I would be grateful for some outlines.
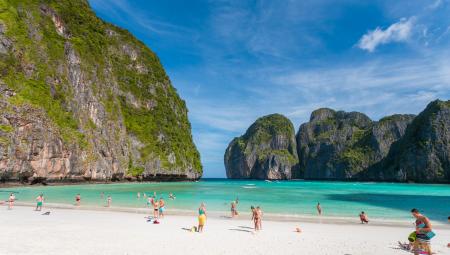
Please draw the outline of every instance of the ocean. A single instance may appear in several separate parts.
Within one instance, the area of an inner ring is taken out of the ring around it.
[[[309,216],[316,215],[316,205],[319,201],[323,210],[323,215],[333,217],[356,217],[361,211],[365,211],[371,218],[390,220],[406,220],[411,219],[410,208],[417,208],[434,221],[446,221],[450,213],[450,185],[386,183],[367,183],[316,181],[272,181],[213,179],[203,179],[197,182],[143,183],[85,184],[81,185],[49,186],[26,186],[0,189],[0,199],[7,200],[10,192],[15,192],[19,202],[34,202],[37,195],[44,193],[46,203],[59,204],[74,204],[74,198],[77,193],[81,193],[82,205],[93,207],[105,207],[107,195],[111,195],[113,207],[138,208],[146,208],[146,201],[143,197],[143,193],[150,194],[156,192],[157,198],[164,197],[169,210],[179,210],[195,212],[201,202],[206,203],[208,211],[229,213],[231,200],[239,198],[238,210],[242,212],[250,212],[250,206],[261,206],[265,213],[298,216]],[[168,197],[168,193],[173,193],[177,198],[171,201]],[[141,192],[141,198],[137,199],[137,192]],[[101,191],[106,195],[101,200]]]

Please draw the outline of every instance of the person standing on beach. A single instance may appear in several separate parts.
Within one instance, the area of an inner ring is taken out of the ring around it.
[[[10,195],[8,201],[9,202],[8,207],[9,210],[13,209],[14,203],[16,199],[14,193],[10,193]]]
[[[108,194],[107,201],[107,207],[110,207],[112,202],[112,197],[109,195]]]
[[[236,203],[237,202],[233,201],[231,203],[231,217],[233,218],[238,215],[236,208]]]
[[[316,208],[319,215],[323,214],[322,213],[322,209],[320,203],[321,202],[318,202]]]
[[[43,194],[40,194],[36,199],[37,203],[35,211],[41,211],[43,204],[44,199]]]
[[[258,226],[257,227],[257,222],[256,218],[257,220],[256,210],[254,206],[251,206],[252,218],[253,223],[254,221],[254,229],[257,230]]]
[[[411,211],[411,213],[416,220],[415,224],[416,226],[416,238],[413,244],[414,252],[414,254],[420,254],[420,249],[424,249],[428,254],[432,254],[430,242],[431,239],[434,235],[431,224],[428,218],[420,213],[418,209],[414,208]]]
[[[76,206],[80,206],[81,201],[81,197],[80,194],[77,194],[75,198],[76,204]]]
[[[154,218],[158,218],[159,216],[159,204],[158,200],[155,199],[153,202],[153,207],[154,211],[153,209]]]
[[[147,199],[147,207],[149,208],[153,205],[154,201],[154,199],[153,198],[149,196]]]
[[[256,230],[262,230],[262,219],[263,213],[260,207],[258,205],[255,210],[256,212],[255,218],[256,224]]]
[[[163,198],[161,197],[159,201],[159,215],[162,217],[160,218],[164,218],[165,204],[165,202]]]
[[[369,222],[367,216],[364,211],[362,211],[359,216],[360,218],[361,224],[365,224],[364,223],[368,224]]]
[[[204,203],[202,202],[198,210],[199,215],[198,218],[198,232],[200,232],[200,234],[203,230],[204,224],[205,226],[207,216],[206,215],[206,208]]]
[[[450,216],[448,216],[448,221],[450,224]],[[447,247],[450,248],[450,243],[448,243]]]
[[[137,192],[137,199],[140,199],[141,196],[140,192]]]

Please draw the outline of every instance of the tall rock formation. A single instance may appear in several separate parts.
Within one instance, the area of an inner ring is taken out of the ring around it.
[[[437,100],[430,103],[423,112],[419,114],[407,128],[404,136],[398,141],[391,146],[389,153],[385,159],[365,173],[362,174],[361,178],[367,180],[401,181],[426,182],[437,182],[450,183],[450,101],[443,101]]]
[[[279,114],[273,114],[257,119],[249,128],[243,136],[233,139],[226,150],[224,158],[226,173],[228,178],[232,178],[273,179],[291,179],[293,170],[298,165],[298,159],[296,151],[295,133],[293,125],[287,118]]]
[[[356,112],[350,112],[336,111],[327,108],[323,108],[314,111],[311,115],[309,122],[301,125],[297,135],[298,152],[300,163],[300,170],[305,179],[335,179],[348,178],[352,176],[352,170],[347,167],[344,161],[344,153],[349,147],[353,146],[370,126],[372,121],[366,115]]]
[[[297,142],[300,165],[300,174],[306,179],[328,179],[345,180],[359,178],[359,173],[367,169],[378,162],[386,156],[392,143],[393,143],[402,137],[408,124],[412,121],[415,115],[392,115],[375,122],[370,120],[366,115],[356,112],[350,112],[336,111],[329,109],[318,109],[311,114],[310,122],[301,125],[297,134]]]
[[[14,1],[0,0],[0,178],[4,181],[61,181],[108,180],[128,178],[159,179],[197,179],[203,174],[199,154],[193,142],[185,103],[176,92],[156,55],[128,32],[97,18],[86,0],[24,0]]]

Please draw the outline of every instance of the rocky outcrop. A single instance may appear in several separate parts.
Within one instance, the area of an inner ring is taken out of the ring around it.
[[[387,155],[392,144],[402,137],[408,125],[413,119],[415,115],[394,115],[386,117],[378,121],[372,121],[364,114],[356,112],[350,112],[336,111],[329,109],[320,109],[313,112],[309,122],[301,125],[297,134],[297,139],[298,153],[300,162],[299,175],[306,179],[330,179],[343,180],[356,179],[361,178],[359,174],[380,161]]]
[[[419,114],[407,128],[404,136],[391,146],[389,153],[385,159],[365,173],[362,173],[361,179],[368,180],[399,181],[403,182],[407,181],[420,182],[437,182],[450,183],[450,101],[443,101],[437,100],[430,103],[423,112]]]
[[[273,114],[258,119],[255,123],[251,125],[244,135],[236,138],[231,142],[226,150],[224,159],[227,177],[234,178],[271,179],[291,179],[293,169],[295,169],[298,163],[298,159],[296,151],[295,134],[293,124],[284,116],[277,114]]]
[[[355,112],[350,112],[336,111],[326,108],[313,111],[309,122],[301,125],[297,135],[298,152],[300,164],[300,175],[307,179],[336,179],[351,178],[353,171],[347,167],[344,157],[346,150],[355,144],[370,126],[372,122],[369,117],[361,113]]]
[[[68,1],[27,1],[26,5],[18,1],[7,1],[2,4],[0,27],[0,179],[4,181],[47,181],[82,181],[91,180],[100,181],[130,179],[168,180],[179,179],[197,179],[201,177],[202,171],[199,154],[193,142],[185,103],[178,95],[155,54],[139,41],[126,31],[104,22],[97,18],[85,0]]]

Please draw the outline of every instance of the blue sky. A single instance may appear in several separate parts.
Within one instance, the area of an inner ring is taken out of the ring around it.
[[[212,0],[191,1],[177,0],[170,1],[152,0],[89,0],[92,7],[101,18],[128,30],[150,47],[160,58],[173,84],[187,104],[195,142],[201,153],[205,177],[224,177],[223,153],[233,137],[241,135],[255,119],[266,114],[279,113],[284,114],[292,120],[296,129],[302,123],[307,121],[312,110],[325,107],[348,111],[362,111],[376,121],[384,115],[396,113],[419,113],[431,99],[450,99],[450,0],[302,0],[234,1]]]

